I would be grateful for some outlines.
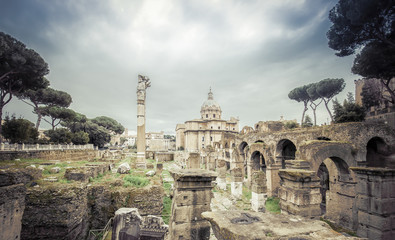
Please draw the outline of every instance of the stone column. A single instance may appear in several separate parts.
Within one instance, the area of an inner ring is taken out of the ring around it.
[[[282,181],[282,185],[279,189],[280,205],[282,213],[286,213],[291,214],[298,215],[306,217],[317,217],[321,215],[320,203],[321,203],[320,183],[320,179],[316,175],[314,171],[300,170],[295,169],[285,170],[284,169],[279,171],[279,174]]]
[[[237,199],[240,199],[242,196],[243,182],[243,178],[242,169],[240,168],[235,168],[231,170],[231,192],[233,196]]]
[[[198,153],[190,153],[187,161],[187,168],[190,169],[200,169],[200,154]]]
[[[351,167],[350,169],[356,173],[357,181],[357,187],[356,206],[358,214],[358,221],[357,232],[358,236],[374,239],[388,240],[393,239],[395,232],[395,193],[394,189],[395,183],[395,169],[375,168]]]
[[[210,236],[210,223],[202,218],[201,213],[207,211],[211,211],[210,203],[211,203],[213,185],[212,184],[216,177],[216,173],[214,172],[200,169],[179,169],[171,171],[172,176],[174,180],[174,190],[172,206],[172,213],[169,224],[170,239],[178,240],[180,239],[191,240],[193,239],[208,240]]]
[[[253,211],[260,212],[265,212],[265,205],[267,197],[266,174],[262,171],[254,171],[252,175],[252,190],[251,207]]]
[[[281,168],[281,162],[280,164],[276,164],[268,165],[266,171],[267,189],[267,193],[269,197],[273,196],[277,196],[278,190],[280,186],[280,178],[278,173]]]
[[[145,169],[146,168],[146,164],[145,160],[146,158],[145,154],[146,148],[145,125],[145,110],[146,90],[149,86],[150,88],[150,82],[149,78],[141,75],[138,76],[137,95],[137,155],[136,168],[141,168]]]
[[[218,189],[219,188],[223,190],[226,190],[227,186],[226,181],[226,172],[227,168],[226,165],[226,161],[222,159],[220,160],[218,160],[217,171],[218,175],[217,182]]]

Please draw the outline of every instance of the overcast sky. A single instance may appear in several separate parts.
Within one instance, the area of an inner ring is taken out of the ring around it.
[[[280,116],[300,121],[303,105],[289,99],[287,95],[293,88],[327,78],[344,78],[347,84],[345,90],[337,96],[342,101],[348,91],[354,92],[354,80],[360,78],[350,72],[354,56],[342,58],[336,57],[333,50],[328,47],[326,33],[331,25],[328,19],[328,11],[338,2],[333,0],[264,0],[258,1],[232,0],[181,0],[177,1],[91,0],[2,0],[0,6],[0,30],[11,35],[39,53],[49,65],[50,71],[48,78],[53,88],[67,92],[73,97],[72,109],[91,118],[105,115],[113,118],[131,130],[136,130],[136,88],[139,74],[148,76],[151,80],[151,88],[147,89],[146,116],[147,131],[163,131],[174,134],[176,124],[200,117],[200,107],[206,99],[210,86],[214,94],[214,98],[221,106],[223,119],[228,119],[232,116],[240,118],[240,129],[246,125],[253,126],[257,121],[279,120]],[[21,116],[35,122],[37,117],[31,113],[32,108],[15,98],[6,108],[7,112]],[[318,123],[327,122],[329,117],[322,103],[317,114]],[[312,118],[312,110],[307,112]],[[42,128],[49,128],[44,123]]]

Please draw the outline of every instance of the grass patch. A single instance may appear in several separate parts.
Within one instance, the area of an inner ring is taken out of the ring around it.
[[[163,185],[164,190],[166,195],[169,195],[171,190],[171,183],[169,182],[164,182]]]
[[[165,223],[165,224],[169,224],[169,223],[171,212],[172,199],[169,197],[165,196],[163,199],[163,205],[162,218]]]
[[[268,197],[267,201],[266,199],[266,204],[265,206],[267,211],[278,214],[282,212],[281,211],[279,204],[280,199],[275,197]]]
[[[150,180],[143,177],[134,176],[130,175],[128,175],[123,178],[124,182],[123,186],[125,187],[129,187],[133,186],[139,188],[147,186],[149,184]]]
[[[250,190],[247,188],[243,186],[242,195],[244,201],[250,202],[251,198],[252,198],[252,194],[251,190]]]

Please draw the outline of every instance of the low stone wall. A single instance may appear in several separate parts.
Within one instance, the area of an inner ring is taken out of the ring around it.
[[[173,161],[174,159],[174,153],[168,152],[155,152],[155,160],[158,162],[162,162]]]
[[[84,182],[88,182],[90,178],[94,178],[98,176],[99,174],[103,174],[106,172],[111,170],[110,164],[87,164],[86,166],[77,168],[70,168],[66,169],[65,173],[65,177],[67,180],[71,180]]]
[[[96,157],[98,152],[97,150],[69,150],[66,149],[62,150],[40,150],[18,151],[0,151],[0,161],[19,159],[30,159],[34,158],[46,160],[66,160],[70,161],[77,160],[90,160]]]

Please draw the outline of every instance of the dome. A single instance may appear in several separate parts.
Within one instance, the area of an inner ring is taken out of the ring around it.
[[[220,106],[213,98],[213,92],[212,94],[211,89],[210,87],[210,91],[208,94],[208,99],[202,104],[200,114],[201,112],[201,118],[204,119],[221,119],[221,114],[222,112]]]
[[[201,110],[204,111],[206,109],[219,110],[221,109],[219,104],[213,99],[213,92],[212,94],[211,89],[210,87],[210,92],[208,94],[208,98],[202,105]]]

